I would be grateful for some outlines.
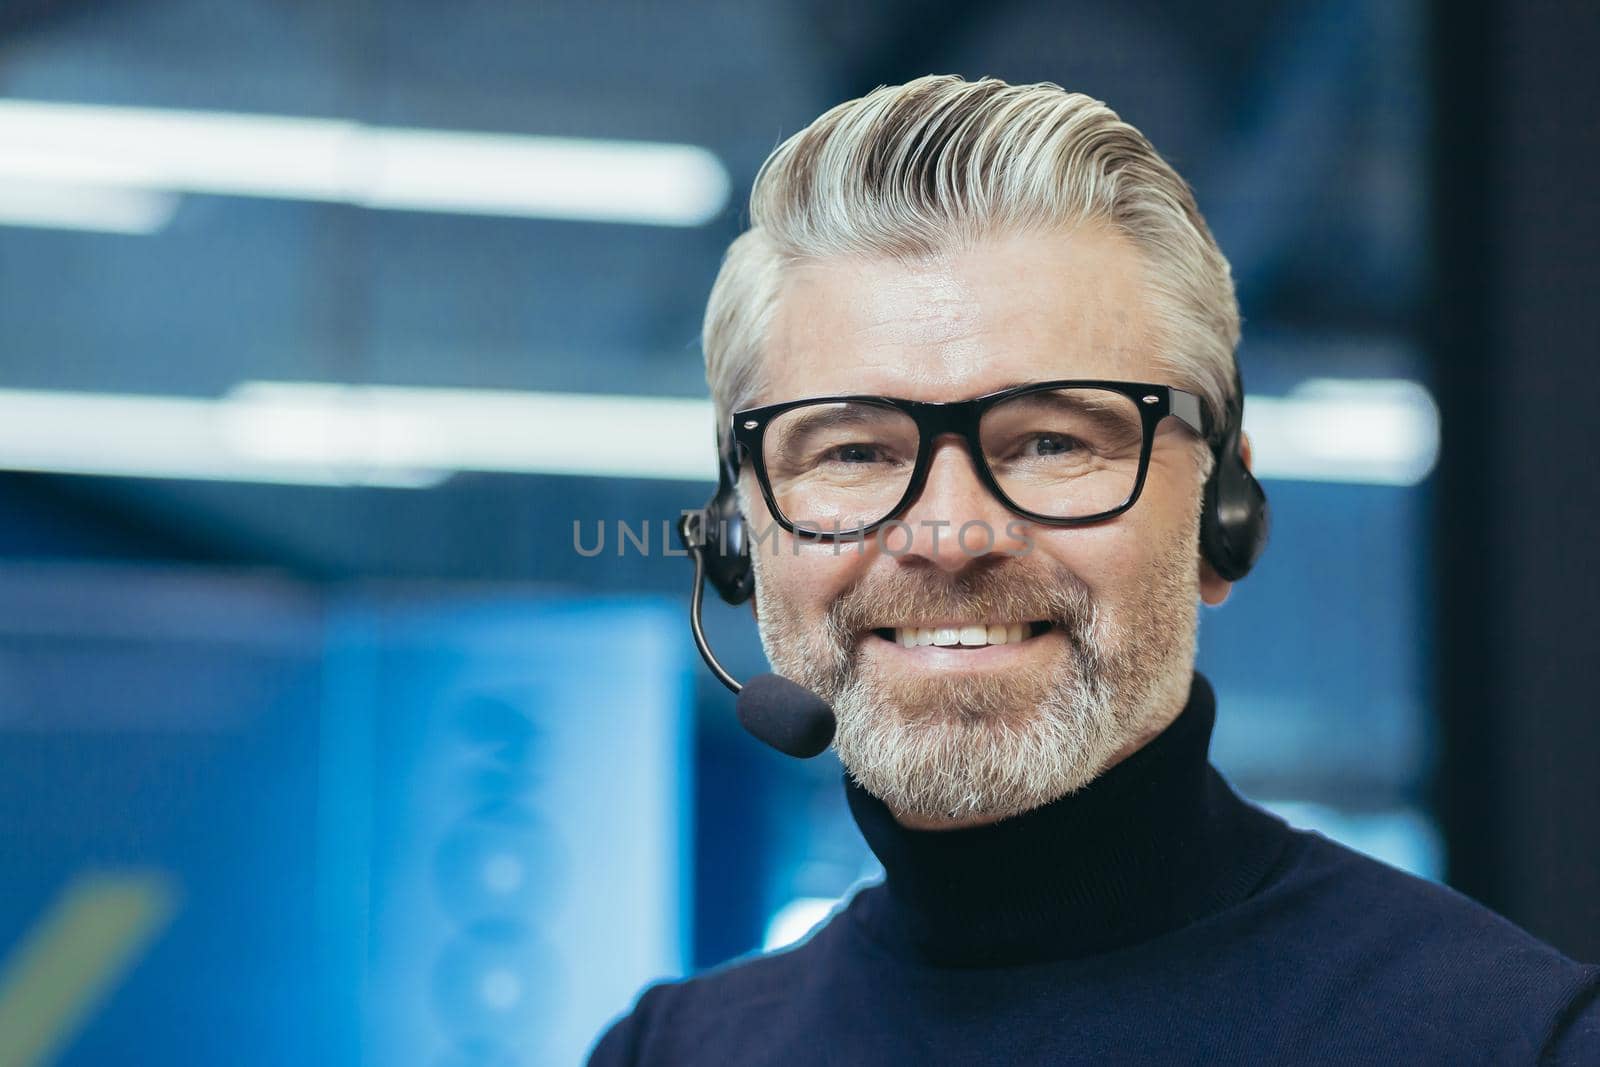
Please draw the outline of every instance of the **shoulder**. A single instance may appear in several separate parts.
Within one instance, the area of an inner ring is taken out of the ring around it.
[[[1298,830],[1278,877],[1255,898],[1267,913],[1294,920],[1273,926],[1285,934],[1276,950],[1302,953],[1342,978],[1344,988],[1328,991],[1348,1004],[1361,1004],[1420,1029],[1434,1027],[1484,1047],[1515,1046],[1538,1055],[1580,1040],[1592,1062],[1600,1062],[1597,993],[1600,989],[1600,967],[1578,963],[1493,911],[1450,888],[1410,875],[1316,834]]]
[[[1447,886],[1412,875],[1309,831],[1293,830],[1292,854],[1267,894],[1284,904],[1318,913],[1329,925],[1350,936],[1395,938],[1397,951],[1435,955],[1440,962],[1483,963],[1486,956],[1527,959],[1529,965],[1558,971],[1584,968],[1495,912]]]
[[[690,1062],[687,1050],[725,1047],[728,1042],[759,1031],[751,1022],[773,1019],[794,1004],[807,985],[820,981],[836,939],[843,934],[844,912],[837,912],[800,944],[777,952],[739,958],[692,977],[655,983],[641,993],[630,1012],[614,1023],[597,1044],[589,1061],[590,1067],[619,1067],[624,1064]]]

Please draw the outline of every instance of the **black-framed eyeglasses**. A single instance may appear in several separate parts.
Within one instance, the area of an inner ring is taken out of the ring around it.
[[[740,453],[751,458],[768,511],[785,530],[823,541],[866,535],[903,512],[923,489],[937,438],[950,433],[964,438],[982,482],[1009,510],[1038,523],[1068,527],[1106,520],[1130,509],[1142,493],[1158,425],[1170,414],[1202,438],[1210,440],[1210,421],[1197,394],[1162,384],[1070,379],[1028,383],[960,402],[934,403],[871,395],[818,396],[742,410],[732,414],[730,470],[736,477]]]

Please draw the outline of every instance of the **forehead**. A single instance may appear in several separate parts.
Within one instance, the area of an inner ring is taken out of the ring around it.
[[[904,263],[888,259],[830,259],[793,267],[786,278],[766,341],[766,387],[759,403],[839,393],[872,393],[924,400],[958,400],[1021,382],[1061,378],[1102,378],[1142,381],[1159,380],[1141,258],[1128,240],[1109,231],[1091,230],[1068,234],[1022,235],[986,242],[973,249]]]

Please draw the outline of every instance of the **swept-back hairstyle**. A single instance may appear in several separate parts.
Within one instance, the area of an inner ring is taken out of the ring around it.
[[[1104,103],[1049,83],[1014,86],[993,77],[970,82],[956,76],[927,76],[840,104],[782,143],[762,165],[751,192],[749,229],[730,244],[709,298],[701,336],[720,433],[733,411],[750,404],[762,389],[762,350],[789,265],[841,256],[912,258],[969,248],[982,239],[1026,233],[1067,233],[1098,224],[1126,236],[1139,251],[1157,333],[1157,362],[1173,381],[1202,395],[1217,426],[1234,388],[1234,354],[1239,336],[1239,315],[1230,269],[1198,209],[1190,188],[1136,128],[1124,122]]]

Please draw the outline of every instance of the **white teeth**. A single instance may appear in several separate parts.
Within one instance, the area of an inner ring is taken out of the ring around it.
[[[895,629],[895,642],[909,648],[928,645],[977,647],[1021,642],[1030,636],[1029,624],[1019,622],[1007,624],[975,624],[959,626],[921,627],[900,627]]]

